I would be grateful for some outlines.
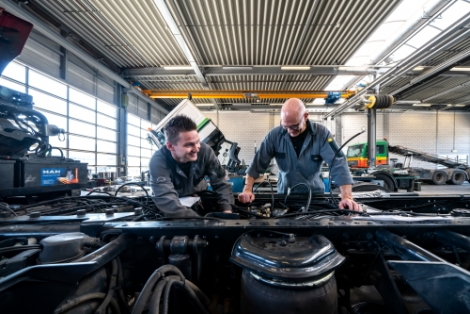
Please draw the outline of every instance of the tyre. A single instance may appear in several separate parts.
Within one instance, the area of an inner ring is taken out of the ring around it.
[[[448,184],[456,185],[460,185],[464,183],[467,178],[466,173],[465,171],[461,170],[455,170],[452,174],[450,180],[447,181]]]
[[[442,170],[435,170],[432,176],[432,183],[436,185],[442,185],[446,183],[447,180],[448,182],[448,176],[446,172]]]
[[[396,192],[397,190],[393,181],[393,180],[388,174],[379,172],[375,172],[371,174],[374,175],[376,180],[382,180],[384,183],[384,188],[389,192]]]

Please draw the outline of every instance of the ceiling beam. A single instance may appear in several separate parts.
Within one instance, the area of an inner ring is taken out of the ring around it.
[[[318,76],[322,75],[327,76],[345,75],[358,76],[362,76],[376,73],[378,68],[355,67],[349,66],[326,65],[324,66],[311,66],[309,70],[282,70],[280,66],[214,66],[202,67],[206,77],[211,76],[227,76],[236,75],[240,76],[261,75],[311,75]],[[125,78],[142,79],[144,81],[152,77],[169,76],[180,76],[197,77],[193,70],[166,70],[162,67],[147,67],[145,68],[124,69],[122,76]],[[470,71],[463,70],[457,71],[446,71],[439,74],[441,76],[470,76]],[[418,76],[422,75],[424,70],[410,70],[404,75],[411,76]]]
[[[194,92],[190,92],[192,98],[196,99],[201,98],[214,98],[218,99],[229,98],[259,99],[294,98],[324,98],[328,97],[328,91],[308,92],[281,92],[277,93],[271,92],[249,92],[245,93],[241,92],[228,92],[218,91],[204,92],[196,91]],[[162,91],[142,90],[142,92],[148,95],[148,97],[153,99],[158,98],[177,98],[184,99],[188,98],[188,91]],[[347,98],[352,96],[355,92],[341,92],[341,98]]]
[[[465,59],[468,59],[470,54],[470,48],[468,48],[455,55],[441,63],[433,67],[422,74],[414,78],[408,83],[401,87],[389,93],[389,94],[394,95],[401,93],[407,90],[413,86],[419,83],[423,83],[423,81],[428,80],[436,76],[441,72],[449,70],[453,67],[458,63]]]
[[[359,75],[367,75],[376,73],[377,69],[373,68],[345,66],[331,65],[305,66],[310,68],[306,70],[297,70],[290,66],[211,66],[203,67],[204,75],[207,76],[244,75],[328,75],[332,76],[341,75],[350,75],[354,76]],[[162,67],[148,67],[144,68],[140,68],[128,69],[123,72],[123,77],[130,77],[134,78],[154,76],[197,76],[193,70],[167,70]],[[291,68],[286,70],[285,67]]]

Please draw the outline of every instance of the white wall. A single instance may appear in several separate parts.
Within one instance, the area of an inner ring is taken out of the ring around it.
[[[454,113],[445,111],[437,113],[433,111],[413,111],[415,112],[391,113],[377,112],[377,139],[387,138],[391,145],[399,145],[416,149],[429,153],[453,157],[466,158],[470,153],[470,113],[455,113],[455,148],[458,153],[452,153],[454,134]],[[256,140],[258,148],[261,141],[271,128],[278,125],[280,120],[279,113],[270,114],[264,113],[253,113],[245,111],[220,111],[218,112],[204,112],[204,114],[214,122],[224,134],[227,140],[237,142],[241,149],[239,157],[249,164],[254,155],[254,144]],[[342,129],[338,133],[341,137],[342,144],[352,136],[360,131],[363,126],[367,128],[367,115],[363,114],[343,114],[341,118]],[[335,121],[324,121],[321,115],[315,115],[311,113],[309,119],[320,122],[329,128],[332,133],[336,134]],[[413,166],[419,167],[434,168],[435,164],[429,164],[414,159]],[[367,141],[367,132],[352,140],[351,144]],[[400,156],[390,156],[398,158],[402,162],[404,157]]]

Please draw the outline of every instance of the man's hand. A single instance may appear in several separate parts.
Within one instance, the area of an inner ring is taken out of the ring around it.
[[[223,213],[232,213],[232,210],[228,209],[230,210],[224,210]]]
[[[350,198],[345,198],[344,200],[343,198],[339,204],[339,208],[342,209],[347,209],[355,211],[362,212],[363,210],[361,206],[352,199]]]
[[[245,185],[242,193],[239,194],[238,197],[239,202],[244,203],[250,203],[254,201],[255,197],[253,193],[252,194],[253,187],[255,180],[252,176],[248,175],[247,175],[245,179]]]
[[[341,197],[341,201],[339,204],[339,208],[342,209],[347,209],[355,211],[362,212],[363,211],[362,207],[359,204],[355,202],[352,196],[352,185],[342,185],[344,186],[340,186]]]
[[[238,195],[238,198],[239,202],[244,203],[250,203],[254,201],[255,200],[255,196],[252,192],[248,191],[244,191]]]

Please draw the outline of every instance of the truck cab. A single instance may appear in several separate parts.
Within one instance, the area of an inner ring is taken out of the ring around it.
[[[369,168],[368,159],[368,143],[359,143],[348,147],[347,154],[347,159],[348,165],[352,168]],[[388,142],[384,140],[376,140],[376,165],[388,164],[389,155],[388,154]]]

